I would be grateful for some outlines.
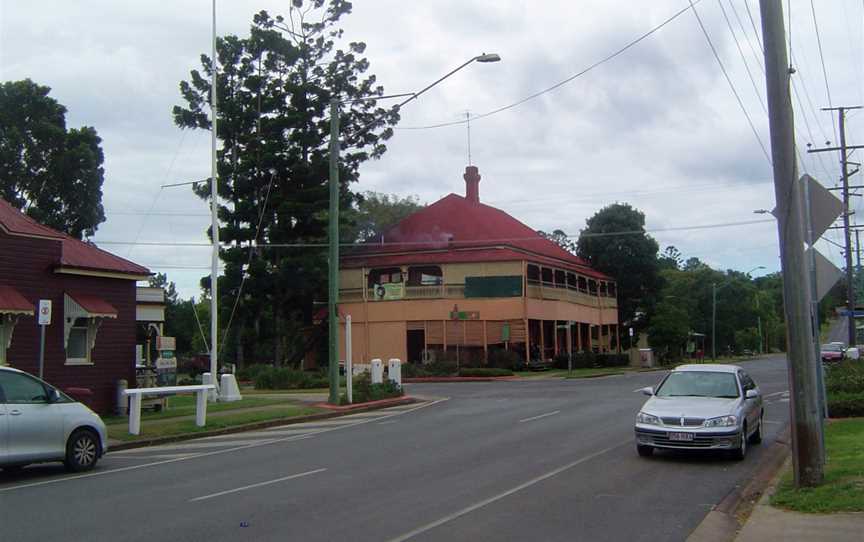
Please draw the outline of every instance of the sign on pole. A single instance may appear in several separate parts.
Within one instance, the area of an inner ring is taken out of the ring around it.
[[[817,250],[809,247],[807,257],[810,258],[810,251],[815,251],[815,270],[817,302],[821,300],[826,295],[842,276],[842,271],[839,269]]]
[[[38,324],[41,326],[50,325],[51,321],[52,311],[52,300],[39,300],[39,307]]]
[[[812,238],[814,242],[820,238],[836,219],[840,216],[843,211],[843,203],[815,179],[807,174],[803,174],[799,182],[808,184],[810,204],[809,209],[812,231]],[[804,190],[801,190],[801,194],[804,194]]]

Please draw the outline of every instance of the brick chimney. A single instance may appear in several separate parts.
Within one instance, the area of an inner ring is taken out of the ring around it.
[[[463,177],[466,183],[466,199],[473,203],[479,203],[479,183],[481,179],[478,168],[475,166],[467,166]]]

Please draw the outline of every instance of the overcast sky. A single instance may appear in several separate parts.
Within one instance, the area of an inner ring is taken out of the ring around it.
[[[628,202],[646,214],[647,227],[663,248],[674,244],[686,257],[695,256],[717,268],[745,271],[763,265],[756,275],[780,269],[775,223],[751,211],[775,206],[771,168],[691,10],[629,50],[553,91],[515,107],[470,123],[472,160],[482,175],[480,198],[539,230],[561,229],[575,235],[598,209],[613,202]],[[0,81],[28,78],[52,88],[51,95],[68,108],[68,126],[93,125],[103,139],[105,155],[104,202],[107,218],[94,239],[105,248],[170,276],[184,297],[198,295],[198,279],[209,271],[209,249],[116,244],[111,242],[168,243],[206,241],[207,206],[186,187],[160,190],[160,185],[209,177],[209,134],[179,130],[172,123],[171,108],[181,103],[178,86],[210,48],[211,0],[174,0],[170,2],[0,0]],[[464,194],[463,173],[468,161],[466,125],[432,129],[408,129],[464,119],[466,110],[475,116],[511,104],[570,77],[611,54],[688,5],[688,0],[621,2],[582,0],[527,2],[493,0],[357,0],[352,14],[343,19],[346,39],[366,42],[371,68],[389,93],[416,91],[476,54],[495,51],[504,61],[494,64],[473,64],[403,109],[402,121],[383,159],[363,165],[358,189],[417,196],[428,204],[451,192]],[[792,50],[797,71],[796,126],[805,161],[798,167],[833,187],[840,173],[837,154],[805,155],[804,144],[834,142],[836,118],[818,109],[829,104],[810,0],[792,0]],[[758,0],[701,0],[696,7],[764,146],[769,144],[762,63],[747,7],[760,30]],[[815,0],[815,8],[832,105],[856,105],[864,102],[864,3],[859,0]],[[217,33],[247,36],[253,13],[287,14],[289,0],[218,0]],[[849,144],[864,144],[864,115],[852,111],[847,122]],[[830,260],[841,263],[840,249],[823,240],[818,247]],[[720,6],[726,11],[756,85],[756,92]],[[765,223],[709,228],[703,226],[756,220]],[[838,243],[843,238],[836,230],[826,236]]]

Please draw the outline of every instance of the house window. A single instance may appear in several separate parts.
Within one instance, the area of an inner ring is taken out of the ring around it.
[[[443,284],[443,274],[441,268],[437,266],[425,266],[423,267],[413,267],[409,268],[407,286],[435,286]]]
[[[66,351],[67,359],[67,364],[83,364],[90,363],[90,323],[91,319],[79,317],[75,319],[73,324],[70,329],[67,341]]]
[[[540,269],[537,265],[529,264],[527,266],[527,279],[529,283],[536,283],[540,281]]]
[[[368,287],[370,288],[377,284],[402,283],[402,276],[401,269],[397,267],[393,268],[374,269],[369,272],[368,277]]]

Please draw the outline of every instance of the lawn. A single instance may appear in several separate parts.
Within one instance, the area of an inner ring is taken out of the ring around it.
[[[142,420],[159,420],[185,416],[195,415],[196,407],[196,399],[194,395],[175,395],[167,398],[168,404],[167,409],[160,412],[142,411]],[[292,400],[290,397],[281,398],[267,397],[246,397],[240,401],[208,403],[207,412],[210,413],[228,411],[232,410],[283,404]],[[106,424],[127,423],[129,419],[125,416],[106,416],[102,418]]]
[[[864,511],[864,418],[849,418],[840,420],[833,420],[827,425],[825,433],[827,460],[824,485],[814,488],[794,489],[792,472],[786,473],[771,500],[772,505],[801,512],[818,513]]]
[[[615,375],[634,370],[627,367],[600,367],[598,368],[587,368],[573,369],[571,373],[564,369],[552,369],[545,371],[515,371],[514,375],[524,378],[583,378],[604,375]]]
[[[114,423],[107,425],[109,438],[127,441],[158,437],[192,434],[253,423],[313,414],[323,411],[314,407],[283,401],[268,408],[252,411],[243,411],[217,416],[208,416],[206,427],[197,427],[194,420],[188,419],[155,423],[147,423],[147,419],[142,419],[140,435],[129,435],[127,422]],[[208,412],[212,412],[218,404],[208,406]]]

